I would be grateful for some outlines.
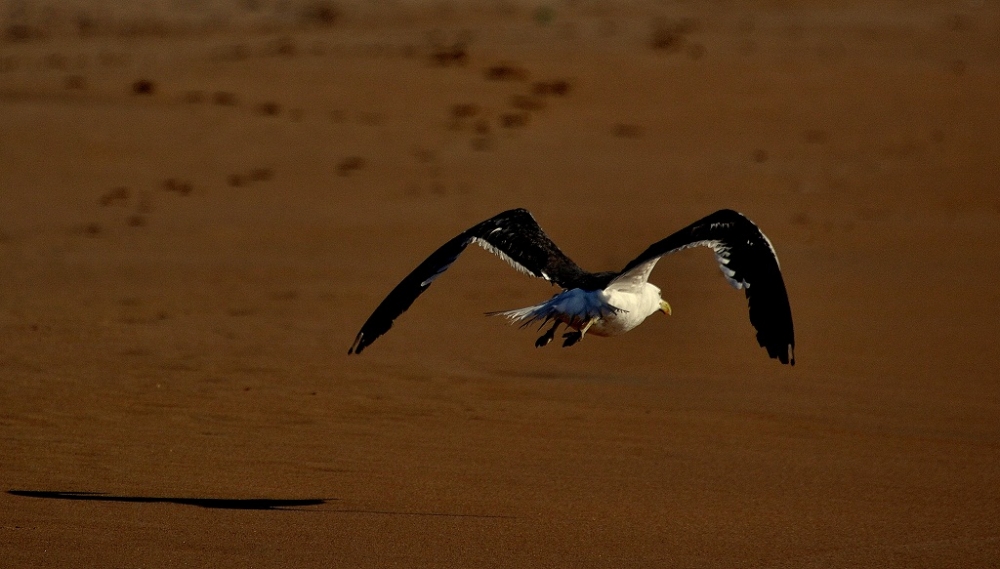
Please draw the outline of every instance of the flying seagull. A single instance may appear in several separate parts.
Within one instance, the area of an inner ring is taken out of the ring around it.
[[[487,313],[505,317],[512,323],[552,325],[536,342],[536,347],[543,347],[553,340],[559,326],[564,325],[571,330],[563,335],[565,347],[574,345],[586,335],[613,336],[628,332],[656,312],[671,313],[670,305],[661,298],[660,289],[647,281],[650,273],[661,257],[690,247],[703,246],[713,249],[723,275],[734,288],[744,290],[749,306],[749,318],[757,333],[757,340],[771,358],[794,365],[794,330],[789,302],[775,251],[767,237],[748,218],[733,210],[719,210],[653,244],[619,271],[592,273],[585,271],[563,253],[548,237],[526,209],[513,209],[499,214],[464,231],[437,249],[397,285],[374,311],[362,327],[348,353],[358,354],[389,330],[396,319],[445,271],[452,265],[469,244],[474,243],[499,256],[520,272],[557,284],[564,290],[541,304],[519,309]]]

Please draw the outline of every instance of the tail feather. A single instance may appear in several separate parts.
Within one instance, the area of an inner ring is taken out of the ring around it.
[[[546,305],[548,303],[543,304],[517,309],[502,311],[487,312],[486,316],[500,316],[506,318],[509,324],[514,324],[522,321],[521,329],[538,320],[549,321],[554,315]]]
[[[575,289],[556,295],[551,299],[541,304],[512,310],[487,312],[486,316],[500,316],[506,318],[511,325],[521,323],[520,328],[524,328],[535,322],[541,321],[540,329],[551,320],[556,319],[563,322],[572,327],[582,326],[591,320],[597,318],[604,318],[615,313],[621,313],[626,311],[606,302],[598,296],[589,297],[586,292]]]

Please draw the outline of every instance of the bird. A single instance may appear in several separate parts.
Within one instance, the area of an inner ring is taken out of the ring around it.
[[[722,209],[704,217],[654,243],[618,271],[589,272],[581,268],[556,246],[526,209],[519,208],[502,212],[465,230],[434,251],[396,286],[375,309],[361,328],[347,354],[359,354],[389,330],[393,324],[431,284],[447,270],[470,244],[475,244],[496,255],[524,274],[546,280],[562,289],[548,300],[536,305],[518,309],[490,312],[486,315],[504,317],[511,323],[521,323],[521,327],[540,321],[539,329],[553,323],[534,343],[539,348],[548,345],[554,338],[559,326],[564,325],[568,330],[563,336],[563,347],[574,346],[586,336],[617,336],[628,332],[657,312],[672,314],[671,306],[661,297],[661,289],[647,280],[660,258],[675,252],[694,247],[706,247],[712,250],[724,277],[736,290],[743,290],[748,301],[749,319],[756,332],[756,339],[772,359],[794,366],[794,329],[790,305],[776,252],[770,241],[750,219],[732,209]]]

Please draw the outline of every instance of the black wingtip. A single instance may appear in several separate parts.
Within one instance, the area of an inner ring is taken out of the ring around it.
[[[362,343],[363,336],[363,332],[359,332],[354,341],[351,347],[349,348],[348,355],[356,354],[360,354],[364,348],[364,346]]]
[[[782,364],[795,366],[794,344],[792,343],[773,344],[765,342],[760,342],[760,345],[765,348],[770,358],[778,360]]]
[[[795,365],[794,346],[790,345],[779,347],[774,353],[770,353],[771,357],[779,360],[783,364],[794,366]]]

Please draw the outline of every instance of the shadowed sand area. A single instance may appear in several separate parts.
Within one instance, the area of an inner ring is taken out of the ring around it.
[[[455,2],[148,2],[130,10],[105,2],[19,3],[0,13],[0,541],[0,564],[12,567],[985,567],[1000,564],[1000,292],[1000,166],[1000,11],[992,2]],[[589,270],[617,269],[654,241],[718,208],[736,208],[758,223],[777,248],[795,317],[797,366],[779,366],[755,343],[743,296],[725,284],[708,250],[687,250],[661,262],[652,277],[674,309],[618,339],[588,338],[573,348],[534,349],[535,335],[481,314],[535,304],[556,291],[471,248],[382,338],[357,358],[345,355],[360,325],[388,291],[435,247],[476,222],[511,207],[526,207],[564,251]]]

